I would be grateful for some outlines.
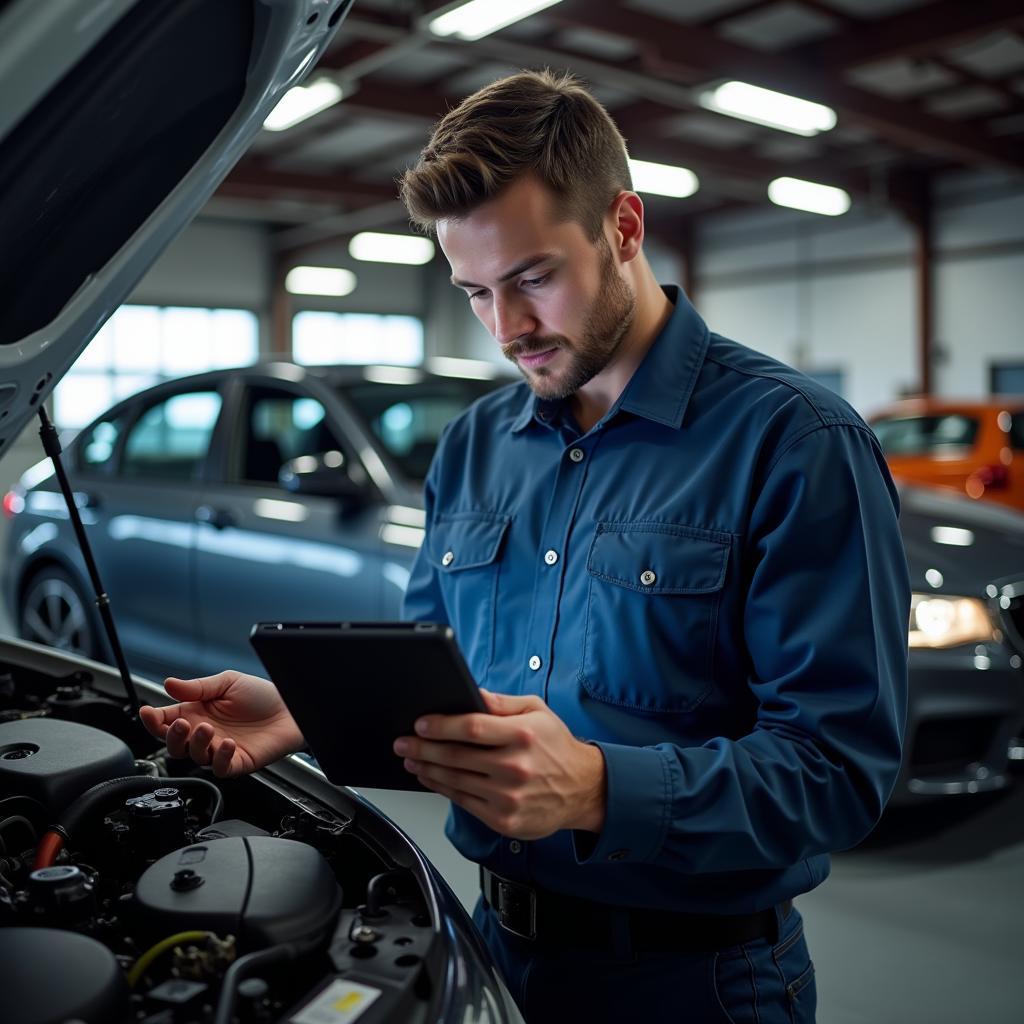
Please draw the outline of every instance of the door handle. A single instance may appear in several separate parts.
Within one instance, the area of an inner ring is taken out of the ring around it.
[[[235,519],[231,512],[225,509],[220,509],[207,505],[201,505],[195,511],[194,516],[197,522],[208,525],[219,530],[234,525]]]

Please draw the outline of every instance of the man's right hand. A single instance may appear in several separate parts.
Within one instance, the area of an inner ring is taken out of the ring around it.
[[[169,678],[164,683],[167,693],[181,703],[158,708],[146,705],[140,709],[143,724],[157,738],[165,740],[169,754],[175,758],[190,757],[200,765],[209,765],[217,777],[229,777],[251,772],[301,749],[306,742],[273,683],[266,679],[233,671],[225,671],[212,676],[188,680]]]

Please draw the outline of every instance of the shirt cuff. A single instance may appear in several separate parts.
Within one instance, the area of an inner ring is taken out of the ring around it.
[[[573,830],[572,841],[577,863],[625,862],[642,863],[651,861],[658,855],[664,842],[671,804],[670,771],[663,752],[653,748],[636,747],[592,741],[603,753],[606,769],[607,795],[605,822],[600,834]]]

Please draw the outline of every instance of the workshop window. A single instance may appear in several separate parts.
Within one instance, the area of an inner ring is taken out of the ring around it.
[[[259,348],[259,328],[257,316],[250,310],[128,305],[119,308],[87,346],[54,391],[54,419],[59,429],[82,427],[117,401],[155,383],[213,369],[251,364],[257,359]]]
[[[404,315],[301,311],[293,318],[293,351],[295,362],[307,365],[332,364],[385,364],[415,366],[422,364],[424,349],[423,321],[416,317]]]

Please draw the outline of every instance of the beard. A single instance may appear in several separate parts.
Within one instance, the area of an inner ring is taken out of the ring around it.
[[[598,293],[585,317],[581,340],[575,343],[560,335],[539,336],[535,335],[503,348],[503,355],[518,366],[517,358],[556,348],[568,354],[569,365],[557,376],[546,365],[530,370],[519,368],[534,393],[544,400],[559,400],[569,397],[602,371],[611,361],[633,322],[636,310],[636,296],[616,269],[611,249],[606,240],[602,238],[600,278]]]

